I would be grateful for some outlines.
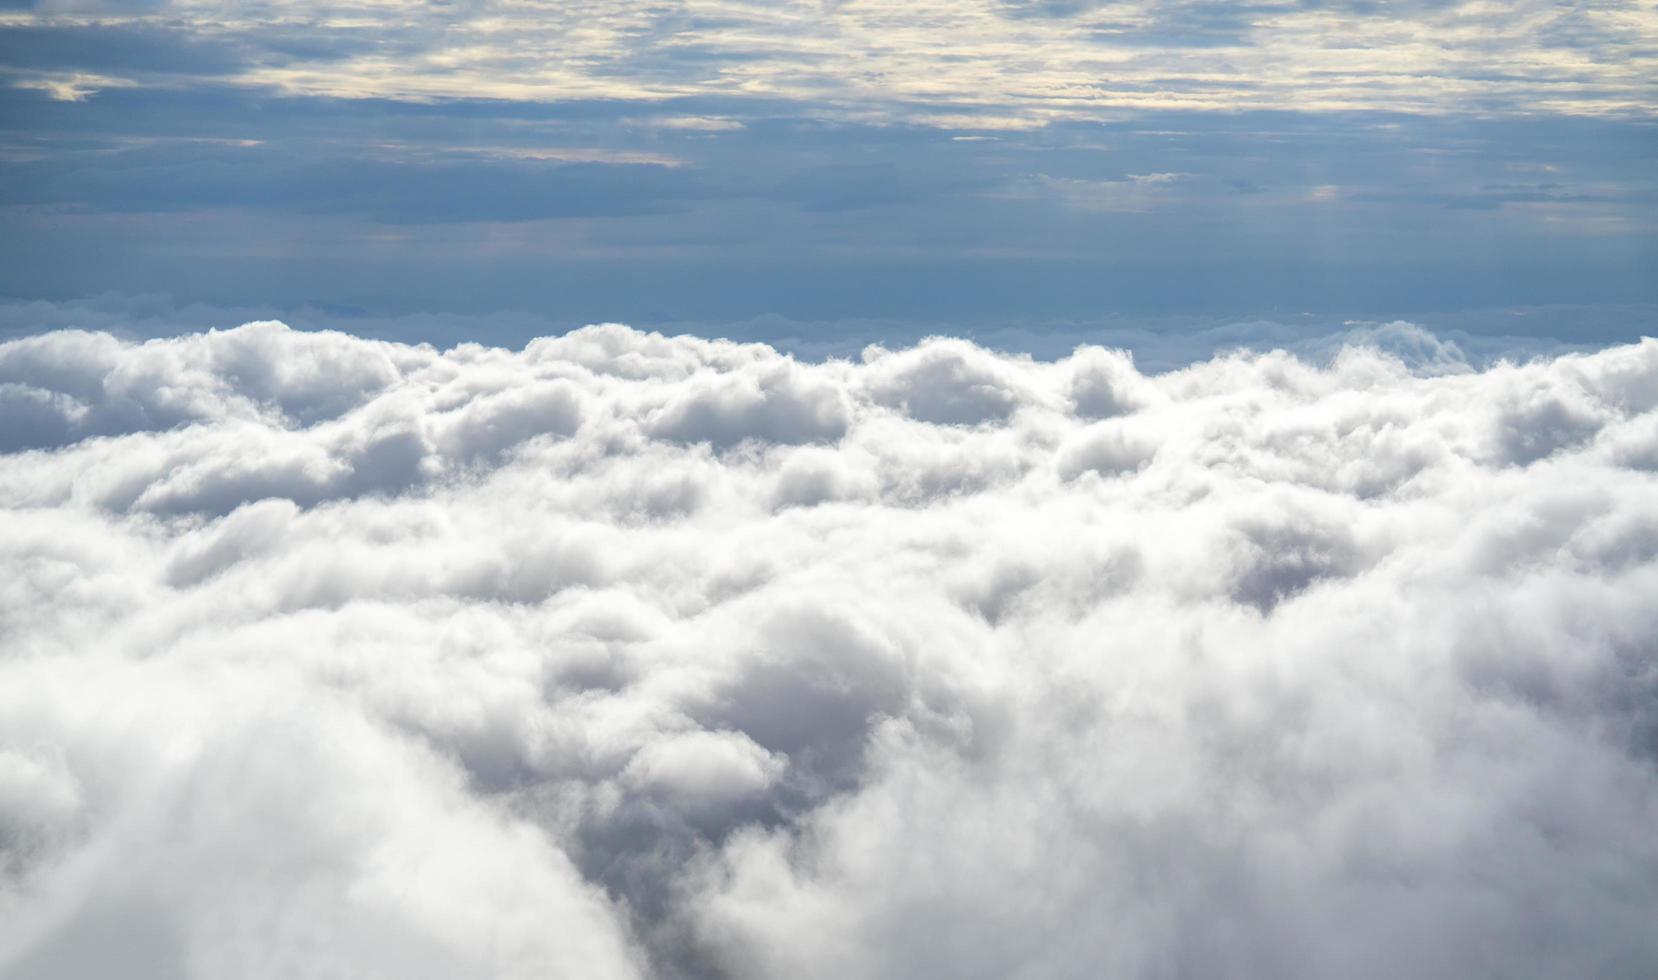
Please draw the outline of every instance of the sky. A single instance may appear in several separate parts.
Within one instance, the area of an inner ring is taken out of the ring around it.
[[[1475,0],[928,0],[249,3],[0,1],[0,980],[547,980],[1186,980],[1658,977],[1658,56],[1658,6]]]
[[[973,332],[1020,347],[1018,333],[1076,335],[1115,318],[1185,329],[1181,320],[1401,318],[1482,332],[1581,341],[1633,340],[1658,321],[1658,11],[1642,3],[1050,1],[594,3],[11,3],[0,9],[0,295],[18,302],[163,297],[176,306],[253,307],[316,327],[416,316],[518,316],[535,329],[473,318],[460,334],[519,345],[541,332],[612,320],[668,331],[819,343]],[[452,341],[405,318],[394,337]],[[1515,331],[1513,310],[1537,313]]]

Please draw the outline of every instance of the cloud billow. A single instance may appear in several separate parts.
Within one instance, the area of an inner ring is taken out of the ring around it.
[[[1410,367],[1362,333],[1317,359],[1238,351],[1158,375],[1097,346],[1046,362],[943,338],[814,364],[768,347],[594,326],[513,351],[468,344],[444,351],[264,323],[140,343],[62,330],[0,343],[0,975],[488,977],[1515,976],[1646,976],[1658,958],[1658,769],[1658,341],[1476,369],[1408,324],[1388,328],[1431,356]]]

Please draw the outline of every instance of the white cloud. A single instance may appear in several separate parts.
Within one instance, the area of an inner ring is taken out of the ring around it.
[[[1658,341],[1473,369],[1453,346],[1404,324],[1369,327],[1315,356],[1237,352],[1155,376],[1101,347],[1045,363],[942,337],[850,361],[798,362],[768,348],[593,327],[510,351],[467,345],[443,351],[262,324],[140,343],[67,330],[0,344],[0,974],[178,976],[1395,976],[1643,976],[1657,956],[1658,848]]]
[[[13,87],[43,91],[54,101],[67,102],[81,102],[105,89],[134,87],[137,83],[130,80],[97,74],[74,72],[65,73],[27,74],[13,81]]]

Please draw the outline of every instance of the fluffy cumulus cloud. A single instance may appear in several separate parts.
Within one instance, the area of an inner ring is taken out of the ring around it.
[[[143,343],[66,330],[0,343],[0,971],[15,977],[1119,977],[1651,976],[1658,942],[1658,341],[1474,369],[1423,335],[1414,364],[1361,339],[1317,356],[1236,352],[1156,375],[1101,347],[1042,362],[944,339],[811,364],[764,347],[594,327],[510,349],[407,346],[262,324]]]

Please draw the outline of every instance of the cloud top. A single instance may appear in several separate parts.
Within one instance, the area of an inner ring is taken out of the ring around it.
[[[1645,976],[1658,953],[1649,923],[1658,908],[1658,604],[1658,340],[1475,370],[1430,336],[1393,324],[1383,339],[1419,352],[1411,366],[1362,336],[1320,359],[1242,351],[1156,375],[1124,353],[1086,346],[1055,362],[1003,355],[949,337],[812,364],[761,346],[594,326],[521,349],[409,346],[261,324],[144,342],[66,330],[0,343],[0,974],[23,976],[291,976],[940,977],[1029,975]]]

